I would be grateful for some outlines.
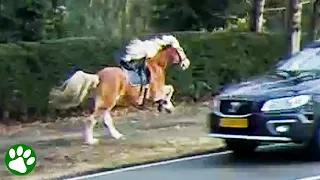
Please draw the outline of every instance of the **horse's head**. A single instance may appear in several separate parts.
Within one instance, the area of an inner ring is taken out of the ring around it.
[[[190,63],[190,62],[186,55],[184,51],[181,47],[177,48],[176,48],[170,46],[166,47],[165,50],[172,64],[174,64],[179,66],[183,69],[181,70],[185,70],[189,67]]]
[[[160,51],[158,55],[159,55],[158,61],[159,59],[161,66],[165,66],[169,63],[180,66],[183,69],[181,70],[185,70],[189,67],[190,63],[190,62],[186,55],[184,51],[181,47],[177,48],[171,47],[173,46],[165,46]]]

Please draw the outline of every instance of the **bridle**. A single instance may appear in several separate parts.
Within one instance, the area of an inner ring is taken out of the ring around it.
[[[169,48],[173,48],[171,49],[174,50],[176,54],[177,54],[179,58],[178,61],[173,61],[173,64],[178,64],[179,65],[185,61],[186,59],[187,61],[187,57],[185,57],[182,59],[178,49],[173,47],[170,45],[166,45],[165,47],[164,45],[160,51],[163,50],[165,50]]]

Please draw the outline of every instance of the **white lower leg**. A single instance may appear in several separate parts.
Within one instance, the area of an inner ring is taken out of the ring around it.
[[[95,125],[97,122],[93,116],[91,116],[85,121],[84,125],[85,123],[84,135],[84,139],[85,143],[90,144],[94,144],[98,143],[98,139],[93,138],[93,129]]]
[[[109,111],[107,109],[104,114],[104,122],[105,124],[108,128],[110,132],[111,136],[112,136],[116,139],[122,138],[124,135],[119,132],[115,127],[113,123],[113,120],[111,116]]]
[[[174,89],[172,85],[165,85],[164,87],[164,91],[166,95],[166,96],[170,101],[172,97],[174,92]]]
[[[174,106],[172,102],[170,101],[172,100],[166,100],[166,104],[163,105],[163,109],[164,108],[171,111],[174,110],[175,107]]]
[[[164,91],[166,95],[165,101],[166,99],[166,104],[163,105],[164,108],[169,110],[173,110],[174,108],[174,107],[171,101],[172,96],[174,92],[174,89],[172,85],[168,85],[164,86]]]

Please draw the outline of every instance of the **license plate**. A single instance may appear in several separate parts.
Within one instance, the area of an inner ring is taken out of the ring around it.
[[[220,125],[221,127],[234,128],[247,128],[248,126],[248,120],[245,118],[221,118],[220,121]]]

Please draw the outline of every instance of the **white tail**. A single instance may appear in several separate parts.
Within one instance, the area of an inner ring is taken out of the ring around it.
[[[78,106],[84,99],[90,91],[92,88],[96,88],[100,81],[98,76],[99,75],[86,73],[82,71],[76,71],[72,77],[68,79],[63,83],[62,87],[56,88],[53,89],[50,93],[50,97],[49,104],[53,106],[57,109],[69,109],[67,108]]]

